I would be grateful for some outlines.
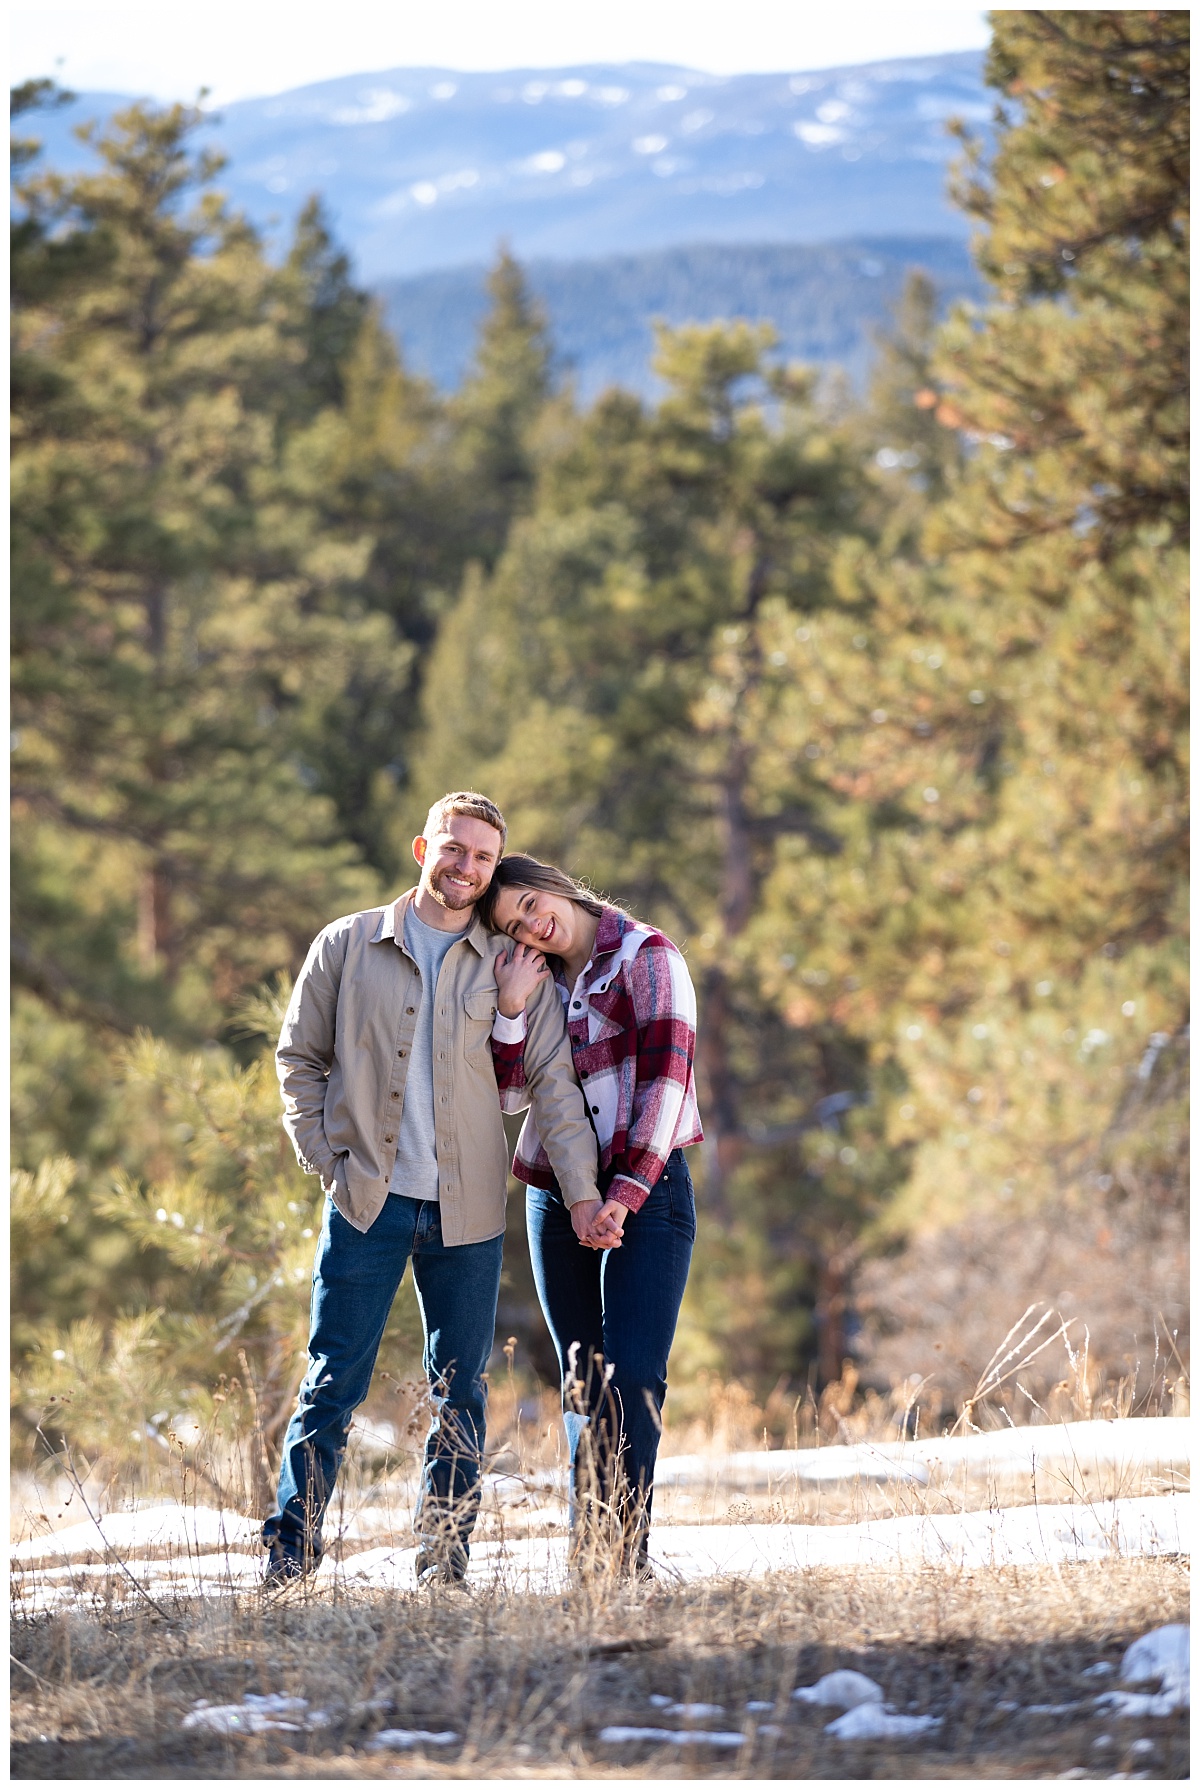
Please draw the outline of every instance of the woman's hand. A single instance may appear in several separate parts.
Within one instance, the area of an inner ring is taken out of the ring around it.
[[[613,1248],[621,1246],[624,1221],[629,1217],[629,1208],[617,1200],[611,1199],[600,1206],[592,1223],[592,1236],[593,1246],[599,1248]]]
[[[515,942],[507,955],[498,957],[493,965],[498,991],[498,1005],[500,1013],[507,1018],[515,1018],[520,1015],[539,985],[551,974],[543,955],[530,947]]]
[[[620,1224],[597,1227],[597,1222],[606,1208],[598,1198],[579,1202],[569,1208],[572,1226],[581,1245],[595,1249],[617,1248],[621,1246]]]

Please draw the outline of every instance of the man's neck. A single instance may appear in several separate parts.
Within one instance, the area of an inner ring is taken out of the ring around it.
[[[412,910],[422,922],[434,929],[450,933],[462,933],[469,929],[475,914],[474,904],[464,909],[451,910],[438,901],[428,888],[420,884],[412,903]]]

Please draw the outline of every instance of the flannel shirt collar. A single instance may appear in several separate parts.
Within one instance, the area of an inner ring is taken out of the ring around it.
[[[592,955],[592,962],[618,949],[628,928],[629,923],[626,917],[617,909],[605,904],[599,920]]]

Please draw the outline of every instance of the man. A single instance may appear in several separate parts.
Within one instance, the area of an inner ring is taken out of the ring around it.
[[[473,792],[456,792],[435,803],[412,850],[421,871],[419,884],[389,905],[337,919],[315,939],[290,1000],[277,1051],[287,1130],[305,1172],[319,1174],[328,1197],[314,1267],[308,1367],[284,1442],[276,1508],[263,1527],[268,1587],[301,1577],[320,1562],[322,1521],[344,1451],[353,1411],[365,1399],[387,1316],[410,1258],[423,1321],[433,1411],[417,1513],[418,1576],[424,1583],[462,1580],[476,1512],[486,1410],[484,1372],[493,1342],[505,1220],[508,1156],[489,1039],[498,996],[494,966],[507,941],[486,931],[474,912],[504,848],[506,825],[495,803]],[[531,1081],[539,1128],[560,1183],[598,1212],[596,1142],[574,1072],[560,1001],[548,976],[528,1008]]]

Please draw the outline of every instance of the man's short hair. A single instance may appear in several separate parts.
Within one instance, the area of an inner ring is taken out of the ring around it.
[[[484,795],[471,791],[460,791],[444,795],[431,806],[425,822],[424,837],[430,839],[445,826],[448,819],[454,815],[466,816],[482,820],[500,833],[502,854],[507,835],[506,822],[497,805]]]

